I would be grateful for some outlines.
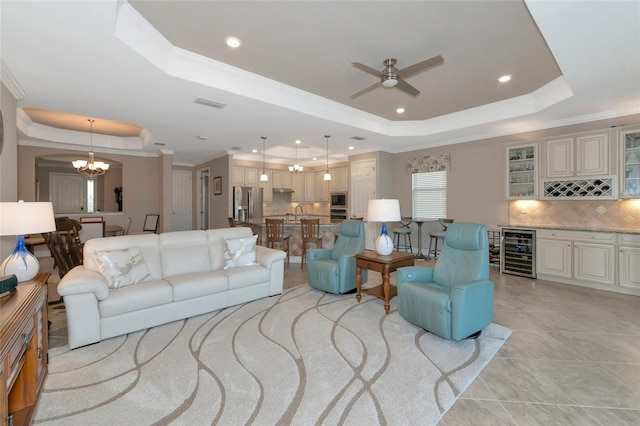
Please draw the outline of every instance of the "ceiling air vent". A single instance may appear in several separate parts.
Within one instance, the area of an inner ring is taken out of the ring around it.
[[[359,136],[353,136],[350,138],[356,140],[361,141],[365,139],[366,138]]]
[[[166,143],[155,142],[153,145],[156,146],[166,146]]]
[[[224,108],[226,105],[221,103],[206,99],[202,98],[198,98],[194,101],[197,105],[198,104],[215,108],[220,109]]]

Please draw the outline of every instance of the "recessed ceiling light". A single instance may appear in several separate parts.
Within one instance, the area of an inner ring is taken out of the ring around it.
[[[504,75],[500,77],[499,77],[498,81],[501,83],[505,83],[511,80],[511,75]]]
[[[396,111],[396,113],[401,114],[405,112],[405,109],[403,108],[397,108]]]
[[[353,150],[354,148],[354,146],[349,146],[348,148],[349,150]]]
[[[313,161],[317,160],[317,157],[313,157],[312,160],[315,160]]]
[[[301,144],[301,140],[296,140],[295,143],[297,144]]]
[[[236,48],[240,46],[241,45],[241,41],[237,37],[231,36],[229,36],[224,39],[226,44],[230,47],[232,48]]]
[[[257,153],[258,152],[257,149],[252,149],[252,153]]]

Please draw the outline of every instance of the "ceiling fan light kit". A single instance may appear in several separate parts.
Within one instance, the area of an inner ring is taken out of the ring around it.
[[[429,59],[412,65],[400,70],[394,67],[397,62],[395,58],[386,59],[383,63],[385,67],[381,72],[373,68],[357,62],[351,63],[354,67],[374,76],[378,77],[380,81],[352,95],[350,99],[354,99],[367,93],[381,86],[385,88],[397,88],[415,97],[421,92],[404,80],[409,77],[437,66],[443,64],[444,60],[440,54]]]

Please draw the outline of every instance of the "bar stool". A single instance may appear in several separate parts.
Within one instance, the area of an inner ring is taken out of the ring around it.
[[[301,219],[300,223],[301,223],[302,252],[301,259],[301,269],[303,268],[306,256],[307,244],[315,244],[315,248],[322,248],[322,239],[320,235],[320,221],[317,217],[316,219]]]
[[[284,219],[266,218],[267,247],[273,248],[275,243],[280,244],[281,250],[285,251],[287,255],[287,264],[290,261],[289,256],[289,235],[285,233],[284,226]]]
[[[394,239],[394,246],[396,251],[398,251],[402,248],[406,252],[412,252],[411,233],[412,232],[410,226],[411,221],[407,222],[400,221],[401,226],[393,229]],[[400,244],[400,239],[401,235],[403,238],[403,245]]]
[[[453,219],[438,219],[438,223],[440,223],[444,230],[440,231],[430,232],[430,240],[429,247],[427,255],[427,261],[433,253],[434,259],[437,259],[438,253],[438,241],[444,242],[446,232],[447,228],[447,224],[453,223]],[[435,241],[435,246],[432,251],[432,245]]]

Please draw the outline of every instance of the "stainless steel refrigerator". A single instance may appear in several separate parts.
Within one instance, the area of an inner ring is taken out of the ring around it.
[[[263,188],[257,187],[233,187],[233,213],[236,221],[254,223],[262,223],[263,217]]]

